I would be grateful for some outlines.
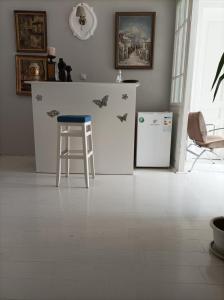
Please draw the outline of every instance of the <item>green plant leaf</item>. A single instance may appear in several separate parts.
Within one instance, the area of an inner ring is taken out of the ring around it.
[[[213,83],[212,88],[212,90],[216,82],[217,81],[223,67],[224,63],[224,53],[223,53],[219,63],[215,78]]]
[[[215,99],[220,85],[221,83],[224,79],[224,75],[223,73],[221,77],[220,75],[220,77],[217,84],[214,95],[213,99],[213,103]]]

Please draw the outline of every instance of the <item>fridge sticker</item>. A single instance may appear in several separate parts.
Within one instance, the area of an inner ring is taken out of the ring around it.
[[[150,126],[160,126],[161,124],[161,120],[159,119],[155,119],[151,121],[153,122],[150,123]]]
[[[172,128],[172,117],[166,116],[164,117],[163,130],[165,132],[171,132]]]

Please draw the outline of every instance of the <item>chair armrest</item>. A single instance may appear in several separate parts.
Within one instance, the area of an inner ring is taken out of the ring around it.
[[[224,126],[223,128],[216,128],[208,131],[208,132],[212,132],[220,130],[224,130]]]
[[[213,136],[215,133],[214,131],[216,127],[215,124],[211,123],[206,123],[207,131],[208,132],[213,132]],[[208,130],[208,127],[212,127],[213,129],[212,130]]]

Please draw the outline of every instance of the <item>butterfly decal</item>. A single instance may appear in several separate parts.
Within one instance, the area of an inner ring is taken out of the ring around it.
[[[47,112],[47,114],[48,116],[53,118],[54,117],[58,116],[60,113],[60,112],[56,110],[54,110]]]
[[[104,106],[108,106],[107,105],[109,99],[109,95],[107,95],[103,97],[102,100],[97,99],[92,101],[95,103],[99,108],[101,108]]]
[[[128,114],[127,113],[122,116],[118,115],[117,117],[123,124],[124,120],[126,123]]]
[[[122,97],[123,100],[127,100],[128,98],[128,94],[123,94]]]

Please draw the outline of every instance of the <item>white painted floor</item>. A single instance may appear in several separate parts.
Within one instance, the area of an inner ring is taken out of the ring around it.
[[[61,189],[55,188],[55,175],[34,174],[32,158],[7,158],[1,157],[0,163],[0,299],[59,300],[192,300],[224,300],[224,263],[209,254],[208,247],[212,234],[209,224],[210,218],[219,215],[224,215],[224,172],[210,173],[196,171],[190,174],[175,174],[168,171],[136,171],[134,176],[98,176],[89,190],[85,189],[82,176],[72,176],[69,181],[63,178]]]
[[[193,170],[194,172],[197,171],[209,173],[209,172],[214,173],[223,173],[224,175],[224,160],[220,161],[221,160],[212,160],[214,161],[204,159],[200,159],[196,164]],[[190,169],[191,169],[192,163],[194,162],[193,158],[192,160],[187,160],[185,164],[185,168],[186,172]]]

